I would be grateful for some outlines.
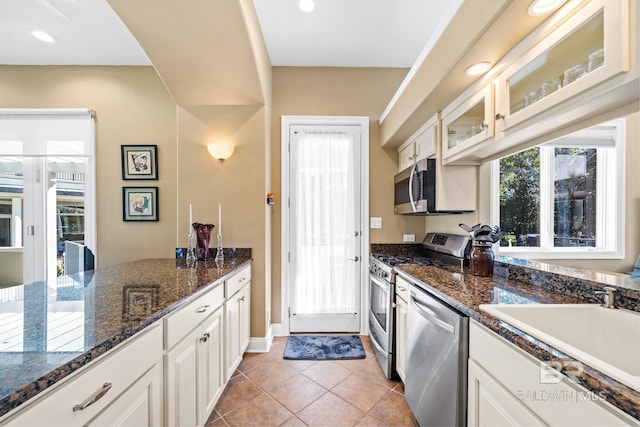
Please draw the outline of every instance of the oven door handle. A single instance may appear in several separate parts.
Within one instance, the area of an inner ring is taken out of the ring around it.
[[[372,283],[382,290],[382,291],[386,293],[390,293],[391,289],[390,290],[391,285],[390,283],[386,283],[384,282],[376,276],[374,275],[370,275],[370,279]]]
[[[451,334],[455,334],[455,327],[438,318],[436,313],[430,308],[422,304],[416,299],[414,295],[410,295],[410,300],[416,311],[426,320],[430,322],[436,326],[442,329]]]
[[[409,195],[412,212],[416,212],[418,210],[417,209],[413,194],[413,184],[414,176],[416,173],[417,165],[415,162],[410,173],[409,180]]]

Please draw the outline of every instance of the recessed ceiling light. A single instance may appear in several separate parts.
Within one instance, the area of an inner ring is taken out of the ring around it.
[[[315,8],[315,1],[313,0],[299,0],[298,3],[298,7],[301,11],[306,12],[310,12],[314,10]]]
[[[49,43],[53,43],[57,41],[54,37],[43,31],[37,30],[32,32],[32,35],[39,40]]]
[[[565,0],[535,0],[531,2],[528,8],[528,14],[531,16],[538,16],[546,14],[551,12],[558,8],[567,1]]]
[[[465,70],[465,74],[469,76],[475,76],[480,75],[484,73],[490,69],[492,64],[489,62],[480,62],[470,66]]]

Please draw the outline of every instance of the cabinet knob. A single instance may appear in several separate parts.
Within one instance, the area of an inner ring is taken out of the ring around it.
[[[243,296],[240,298],[241,299],[239,300],[244,302],[245,300],[245,296]]]
[[[500,120],[505,118],[505,114],[503,113],[498,113],[495,115],[495,119],[498,120]]]
[[[200,339],[201,342],[207,342],[210,336],[210,332],[209,334],[208,332],[204,334]]]
[[[211,305],[205,305],[203,306],[196,311],[199,314],[206,312],[210,306]]]

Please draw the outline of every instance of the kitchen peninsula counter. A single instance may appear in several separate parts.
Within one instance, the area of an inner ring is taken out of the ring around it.
[[[199,262],[192,268],[187,268],[184,259],[144,259],[59,278],[53,283],[40,282],[1,289],[0,317],[5,323],[4,327],[16,332],[0,342],[0,416],[14,409],[162,318],[212,288],[223,284],[226,279],[251,262],[251,249],[239,249],[232,251],[225,249],[225,261],[219,265],[213,261]]]
[[[569,356],[521,331],[505,324],[494,317],[480,310],[480,304],[507,304],[540,303],[555,304],[600,303],[602,298],[594,293],[607,285],[625,285],[617,289],[616,302],[618,307],[640,311],[640,289],[635,286],[639,281],[627,280],[623,277],[613,279],[617,283],[606,283],[575,277],[583,274],[579,272],[573,277],[533,268],[529,264],[525,265],[503,257],[501,262],[496,262],[493,277],[480,277],[470,274],[467,267],[446,266],[446,267],[402,265],[394,267],[400,276],[415,282],[454,308],[483,325],[541,361],[577,361]],[[582,363],[584,369],[578,376],[572,371],[572,377],[582,386],[633,417],[640,420],[640,392],[633,389]],[[534,263],[536,267],[541,267],[542,263]]]

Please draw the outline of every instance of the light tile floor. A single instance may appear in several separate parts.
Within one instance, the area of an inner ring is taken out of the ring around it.
[[[361,336],[366,353],[366,359],[335,361],[302,361],[286,360],[282,358],[287,337],[276,337],[269,353],[247,353],[222,395],[205,427],[220,426],[411,426],[417,425],[404,398],[402,382],[386,379],[375,357],[368,336]]]

